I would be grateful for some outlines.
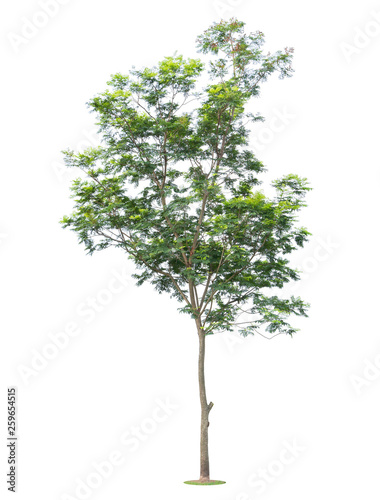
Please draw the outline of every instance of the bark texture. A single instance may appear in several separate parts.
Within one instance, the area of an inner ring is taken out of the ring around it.
[[[199,345],[199,358],[198,367],[199,389],[201,409],[200,455],[200,481],[206,482],[210,480],[209,455],[208,448],[208,433],[209,421],[208,419],[209,413],[214,403],[207,403],[204,366],[205,356],[205,335],[202,329],[197,325],[198,329]]]

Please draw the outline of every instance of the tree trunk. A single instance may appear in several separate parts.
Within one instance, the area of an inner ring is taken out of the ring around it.
[[[214,403],[207,404],[205,381],[204,365],[205,355],[205,333],[197,323],[199,342],[199,356],[198,369],[199,389],[201,408],[201,422],[200,445],[200,477],[199,481],[206,482],[210,480],[209,462],[208,443],[208,428],[209,424],[208,417],[210,411]]]

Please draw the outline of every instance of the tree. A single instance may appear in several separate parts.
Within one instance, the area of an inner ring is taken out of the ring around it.
[[[159,293],[167,292],[180,303],[180,311],[189,315],[194,320],[199,341],[198,375],[201,411],[200,452],[200,478],[193,483],[210,483],[208,443],[209,414],[214,404],[207,401],[204,368],[206,336],[236,329],[245,337],[265,327],[270,332],[292,334],[297,330],[288,323],[289,315],[307,316],[307,305],[298,297],[282,298],[272,293],[271,288],[282,288],[289,280],[299,280],[299,273],[290,267],[286,255],[303,245],[310,233],[303,227],[297,227],[297,212],[305,205],[303,198],[309,189],[307,180],[291,173],[273,182],[276,194],[272,200],[256,189],[261,182],[258,177],[266,169],[249,148],[249,131],[246,125],[264,118],[244,110],[250,99],[259,95],[260,86],[273,73],[278,72],[280,78],[291,76],[292,48],[265,55],[262,50],[264,35],[260,32],[245,34],[244,23],[234,19],[213,24],[197,40],[198,51],[209,56],[209,80],[204,89],[197,88],[206,66],[200,59],[186,59],[179,55],[167,56],[153,68],[133,69],[129,75],[115,74],[108,83],[109,89],[88,101],[89,108],[97,114],[103,145],[78,153],[70,150],[64,151],[66,166],[79,168],[85,174],[73,182],[72,190],[75,206],[72,215],[63,217],[61,224],[75,231],[89,254],[113,246],[123,249],[135,263],[137,286],[149,281]]]

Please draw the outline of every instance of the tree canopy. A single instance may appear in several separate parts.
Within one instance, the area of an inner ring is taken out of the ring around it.
[[[303,245],[310,233],[303,227],[298,227],[298,212],[305,205],[304,197],[309,188],[306,180],[292,173],[272,182],[276,195],[269,199],[258,187],[265,168],[249,147],[249,124],[263,119],[260,115],[247,112],[245,107],[250,99],[259,95],[260,87],[273,72],[281,78],[291,76],[292,48],[265,55],[263,51],[264,36],[262,32],[245,33],[244,22],[232,19],[215,23],[197,39],[197,47],[207,60],[186,58],[177,54],[165,58],[152,68],[133,69],[127,74],[113,74],[108,84],[108,89],[91,99],[87,105],[97,116],[102,145],[79,153],[70,150],[64,151],[66,166],[79,168],[84,174],[73,182],[71,189],[75,205],[72,215],[63,217],[61,224],[75,231],[89,254],[113,246],[124,250],[136,265],[135,279],[138,285],[149,282],[161,293],[167,292],[180,302],[180,311],[190,314],[206,335],[237,329],[244,336],[265,328],[270,332],[293,334],[297,330],[288,323],[290,314],[307,316],[307,305],[298,297],[283,298],[271,292],[300,277],[298,271],[290,267],[287,255]],[[208,67],[208,83],[202,88],[198,87]]]

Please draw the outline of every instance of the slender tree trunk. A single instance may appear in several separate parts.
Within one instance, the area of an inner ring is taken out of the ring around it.
[[[209,424],[208,417],[210,411],[213,405],[213,403],[208,404],[206,396],[204,365],[205,355],[205,333],[197,323],[199,342],[199,356],[198,369],[199,389],[201,408],[200,456],[200,481],[205,482],[210,481],[210,478],[208,444],[208,428]]]

